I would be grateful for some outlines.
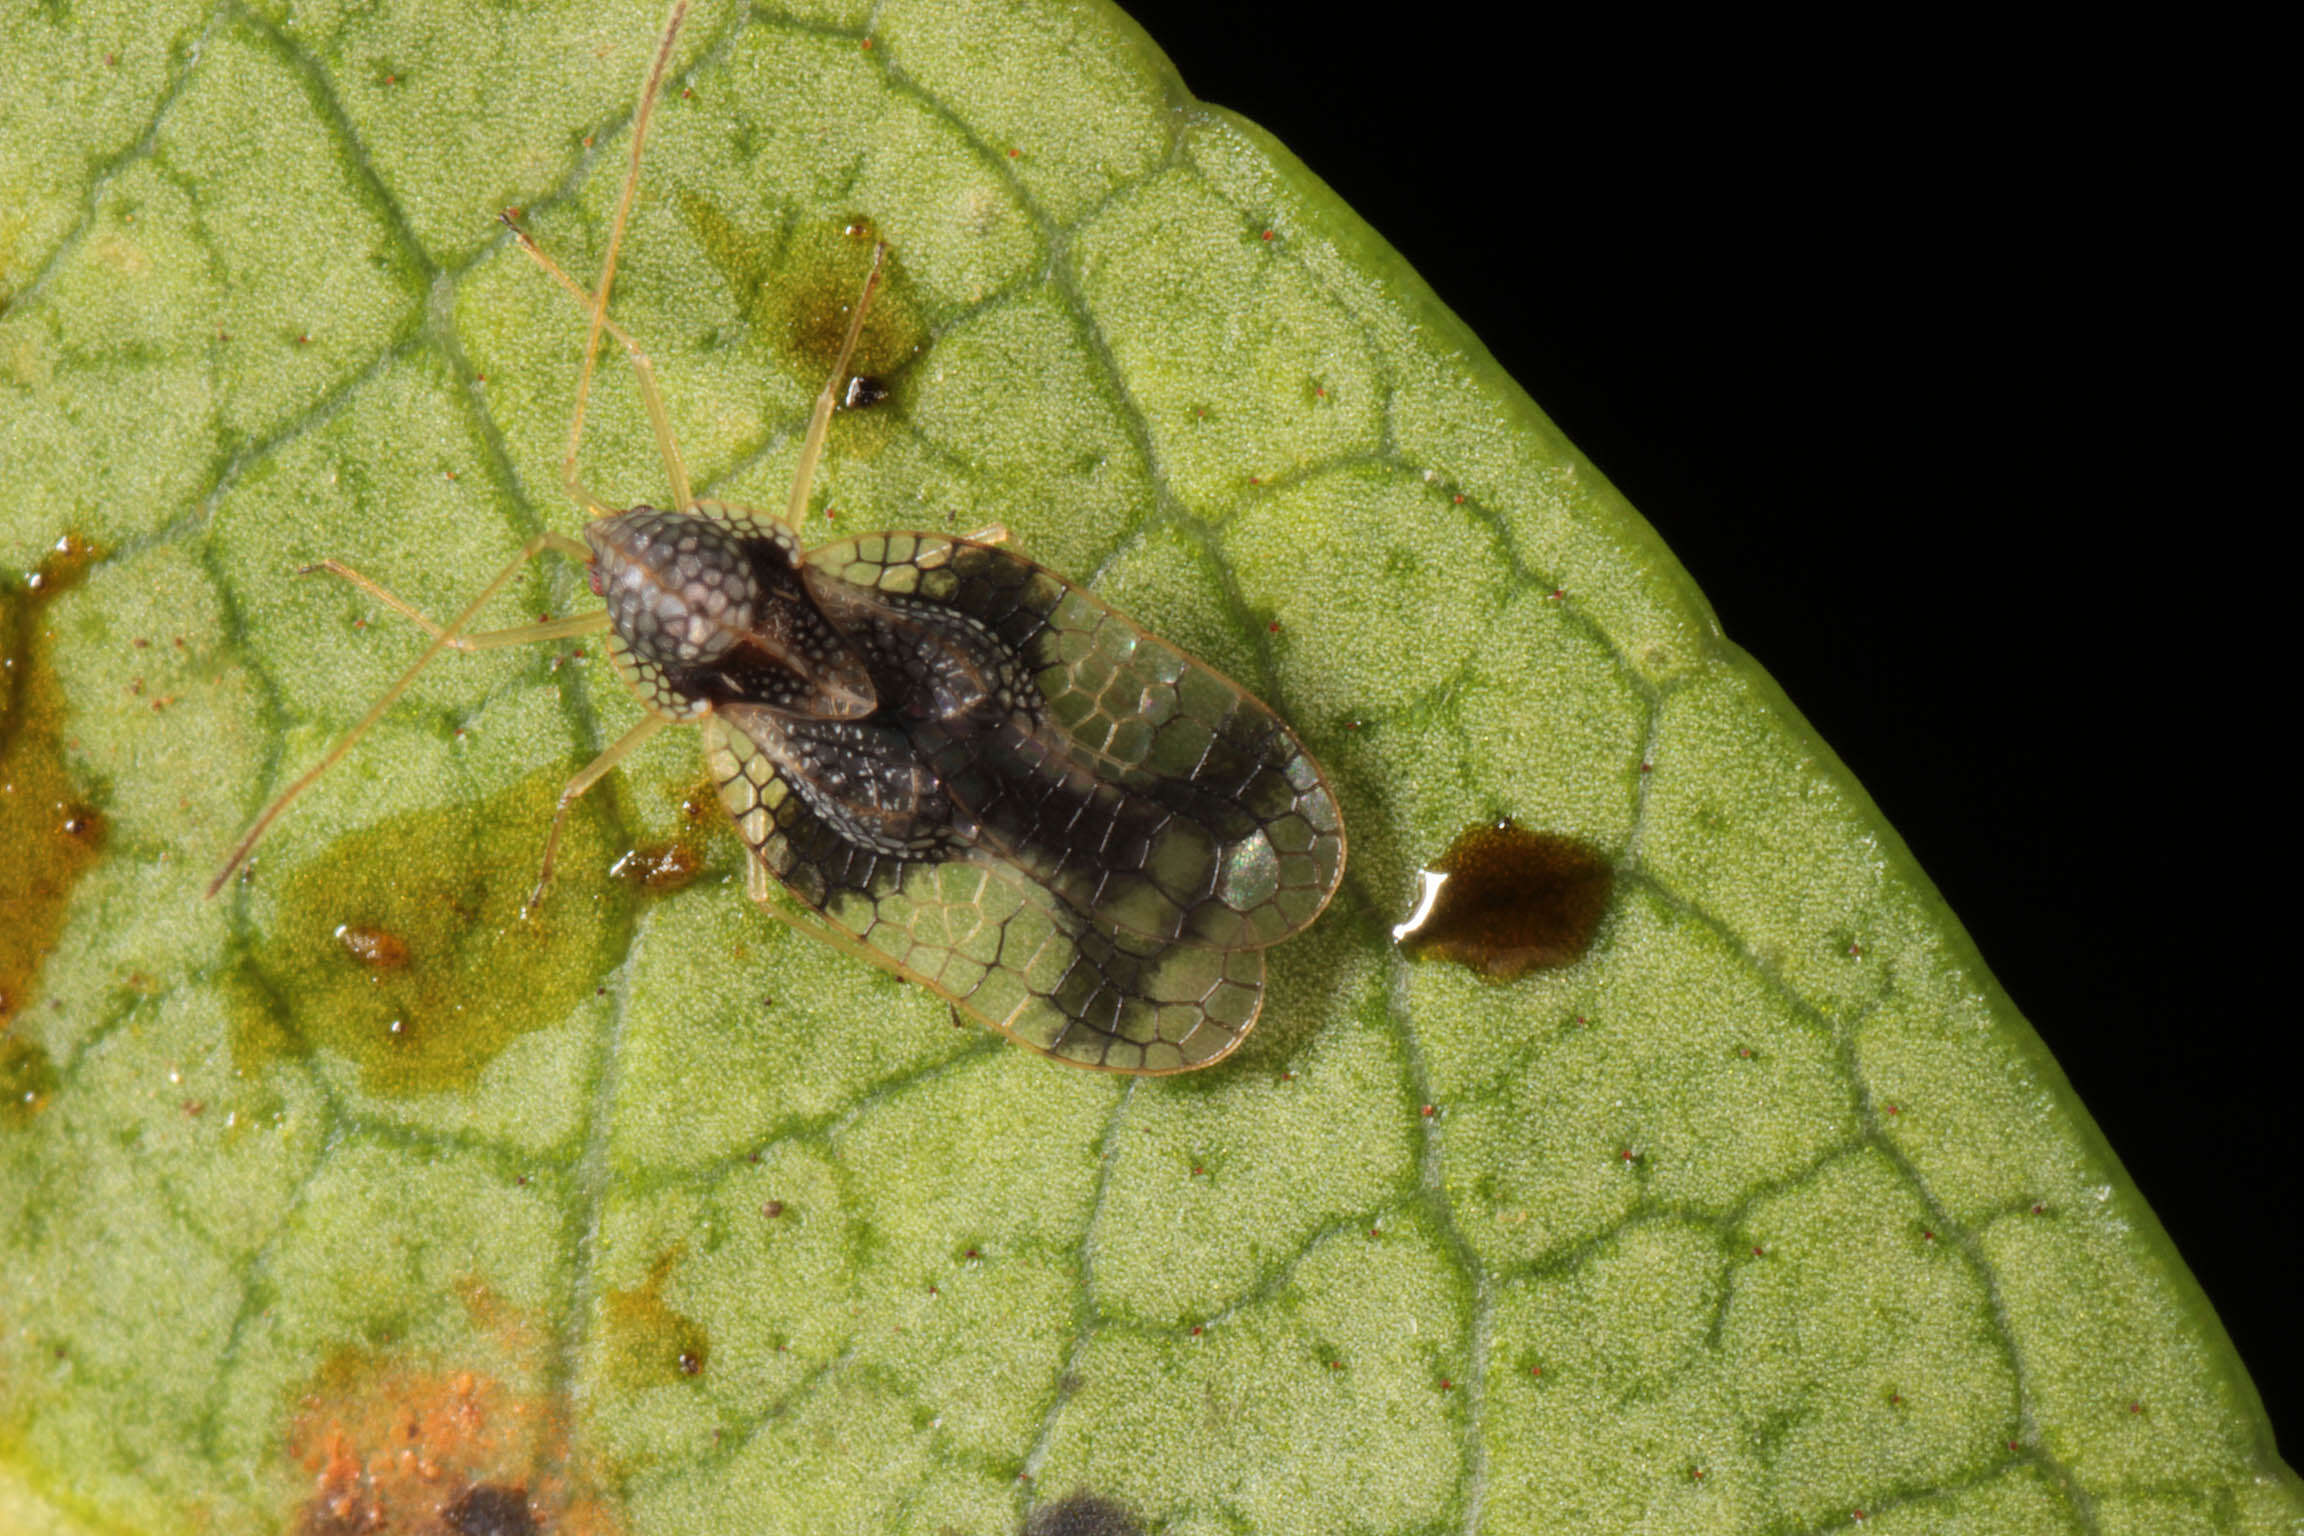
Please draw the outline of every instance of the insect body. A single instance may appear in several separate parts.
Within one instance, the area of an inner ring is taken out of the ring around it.
[[[1182,1071],[1218,1060],[1244,1037],[1261,1008],[1265,948],[1312,922],[1339,884],[1344,837],[1333,796],[1309,754],[1272,712],[1241,689],[1055,575],[992,542],[925,533],[882,533],[804,551],[795,533],[873,283],[868,282],[809,427],[785,519],[693,498],[645,355],[606,318],[606,301],[649,110],[681,19],[675,10],[636,115],[633,158],[597,294],[571,281],[522,234],[522,247],[630,351],[674,490],[672,508],[607,508],[574,475],[592,354],[588,345],[562,479],[592,514],[582,541],[547,535],[528,546],[583,558],[605,612],[488,634],[464,635],[464,626],[522,562],[500,574],[338,746],[264,812],[225,867],[227,876],[276,814],[355,740],[436,652],[607,630],[610,657],[650,714],[567,785],[546,842],[540,900],[568,804],[665,723],[701,722],[710,771],[749,851],[747,890],[789,920],[935,990],[972,1016],[1035,1049],[1075,1064],[1131,1072]],[[367,578],[331,562],[328,567],[433,627]],[[778,885],[799,910],[777,907]]]
[[[759,866],[844,939],[1026,1044],[1079,1063],[1133,1071],[1180,1070],[1220,1058],[1252,1025],[1262,996],[1262,948],[1310,922],[1342,872],[1341,827],[1320,772],[1276,716],[1232,685],[1043,569],[995,546],[930,534],[882,534],[802,553],[790,532],[739,509],[704,503],[686,515],[641,508],[590,524],[594,576],[615,623],[610,652],[652,708],[703,716],[710,770]]]

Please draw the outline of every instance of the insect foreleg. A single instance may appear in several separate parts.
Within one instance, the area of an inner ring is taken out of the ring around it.
[[[547,835],[542,863],[536,885],[523,908],[523,917],[532,916],[539,908],[552,876],[558,847],[570,808],[576,799],[671,721],[661,715],[649,714],[604,751],[567,783],[560,794]]]
[[[607,629],[612,623],[605,609],[600,611],[521,626],[450,637],[445,642],[451,649],[466,652],[587,635]],[[408,601],[346,564],[331,558],[299,569],[298,575],[322,571],[342,577],[437,638],[444,634],[443,628]],[[580,559],[590,558],[587,548],[579,541],[555,537],[552,548]]]
[[[528,562],[547,550],[558,550],[573,542],[561,534],[541,534],[528,541],[517,556],[493,577],[445,629],[438,632],[421,654],[409,665],[357,723],[326,754],[268,805],[234,848],[206,891],[212,898],[248,855],[272,822],[373,726],[435,656],[452,645],[484,606],[499,593]]]

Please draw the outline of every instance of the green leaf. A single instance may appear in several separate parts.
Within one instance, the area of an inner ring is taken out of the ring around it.
[[[779,507],[869,223],[893,242],[896,269],[864,360],[891,397],[837,421],[810,533],[992,524],[1280,708],[1335,777],[1354,847],[1344,895],[1310,934],[1275,951],[1266,1020],[1234,1059],[1188,1079],[1131,1082],[1068,1071],[948,1022],[939,1003],[752,911],[690,736],[668,732],[581,805],[544,924],[515,924],[557,786],[639,715],[591,645],[446,658],[262,845],[254,878],[211,903],[200,892],[254,810],[344,731],[421,647],[413,628],[356,589],[296,569],[338,555],[434,614],[454,611],[536,531],[579,524],[557,481],[583,322],[492,222],[507,204],[579,275],[598,270],[636,86],[660,18],[647,9],[41,7],[11,17],[0,119],[0,569],[42,574],[6,589],[0,907],[0,1529],[518,1529],[1006,1532],[1052,1510],[1162,1532],[1836,1529],[2285,1530],[2304,1510],[2239,1363],[2159,1227],[1902,846],[1643,525],[1378,240],[1252,125],[1192,102],[1141,33],[1109,8],[855,5],[693,15],[648,159],[615,311],[658,362],[684,454],[707,495]],[[1616,862],[1615,898],[1585,960],[1503,985],[1392,948],[1420,864],[1496,816],[1585,840]],[[607,359],[582,469],[603,495],[661,498],[665,475],[620,359]],[[582,606],[579,573],[544,561],[483,622]]]

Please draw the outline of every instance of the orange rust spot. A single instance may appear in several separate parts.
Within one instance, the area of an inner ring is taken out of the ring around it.
[[[609,1536],[618,1529],[606,1504],[588,1490],[570,1485],[565,1431],[542,1398],[514,1393],[501,1383],[467,1369],[434,1372],[347,1351],[322,1366],[287,1436],[290,1457],[310,1478],[308,1492],[286,1528],[301,1536],[381,1536],[385,1532],[449,1536],[485,1531],[494,1536]]]
[[[103,846],[105,825],[68,773],[62,729],[64,694],[48,662],[47,605],[79,581],[97,554],[89,543],[68,535],[58,540],[39,569],[26,575],[20,588],[0,579],[0,1030],[22,1013],[31,1000],[39,967],[56,941],[70,893]]]

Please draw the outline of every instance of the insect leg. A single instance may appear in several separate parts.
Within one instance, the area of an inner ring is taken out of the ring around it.
[[[872,297],[878,282],[886,250],[885,242],[875,242],[870,269],[862,292],[852,312],[850,323],[827,383],[815,402],[804,439],[785,518],[786,526],[797,534],[805,520],[807,499],[826,439],[830,419]]]
[[[563,787],[547,835],[543,860],[536,885],[523,908],[523,917],[532,916],[539,908],[551,879],[558,846],[570,808],[576,799],[671,721],[650,713],[598,756]]]
[[[256,844],[272,822],[365,734],[410,685],[418,673],[443,650],[451,646],[481,609],[534,557],[565,542],[565,536],[544,533],[528,541],[517,556],[500,571],[400,675],[368,711],[314,766],[300,776],[266,807],[232,850],[205,893],[213,898]]]
[[[677,449],[651,359],[621,326],[601,315],[602,327],[627,350],[668,473],[675,510],[686,510],[694,505],[687,471]],[[588,310],[593,306],[593,296],[572,278],[515,223],[508,212],[499,216],[516,238],[522,251]],[[604,510],[598,500],[572,484],[570,489],[580,503],[597,511]]]
[[[533,624],[451,637],[445,643],[452,649],[468,652],[596,633],[611,626],[606,610]],[[341,576],[437,638],[445,631],[414,605],[343,562],[329,559],[299,569],[298,575],[322,571]],[[579,541],[554,537],[553,549],[576,558],[589,559],[589,550]]]
[[[687,0],[675,0],[635,110],[629,164],[615,213],[598,288],[590,297],[591,314],[567,448],[562,467],[562,480],[573,497],[597,513],[607,509],[582,489],[575,471],[598,341],[607,324],[607,304],[622,240],[636,193],[643,149],[662,80],[686,12]]]

